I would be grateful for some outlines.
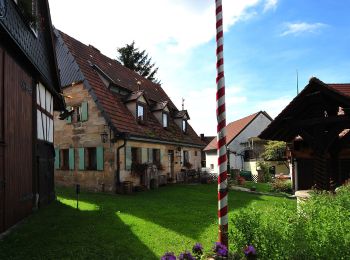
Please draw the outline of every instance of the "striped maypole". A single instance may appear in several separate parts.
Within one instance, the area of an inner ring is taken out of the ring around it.
[[[224,62],[223,53],[223,25],[222,4],[222,0],[216,0],[216,37],[217,47],[216,51],[217,61],[216,68],[217,66],[217,76],[216,80],[217,86],[217,91],[216,95],[217,107],[216,111],[217,117],[217,138],[218,160],[218,167],[219,171],[218,182],[218,208],[219,230],[219,241],[228,247],[228,205],[227,172],[226,138],[226,129],[225,94]]]

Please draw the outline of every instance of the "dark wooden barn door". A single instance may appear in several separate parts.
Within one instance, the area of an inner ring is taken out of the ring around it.
[[[3,133],[4,121],[4,113],[3,108],[4,96],[4,92],[3,68],[3,62],[4,52],[0,45],[0,233],[5,230],[4,229],[4,218],[5,210],[4,206],[5,200],[5,194],[4,190],[5,186],[4,171],[4,137]]]
[[[298,176],[298,190],[305,190],[310,189],[314,184],[313,175],[313,160],[309,159],[298,159],[297,163],[298,169],[297,168]]]
[[[4,201],[5,214],[4,221],[5,229],[15,224],[26,216],[30,214],[32,210],[32,200],[33,196],[32,192],[33,166],[33,132],[32,79],[11,56],[5,52],[3,59],[4,69],[3,75],[4,79],[3,83],[4,91],[4,159],[3,163],[5,184],[5,203]]]

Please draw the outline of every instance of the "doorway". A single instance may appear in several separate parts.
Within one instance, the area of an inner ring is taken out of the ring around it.
[[[172,179],[173,182],[175,180],[174,171],[174,150],[168,150],[168,170],[169,174],[168,178]]]

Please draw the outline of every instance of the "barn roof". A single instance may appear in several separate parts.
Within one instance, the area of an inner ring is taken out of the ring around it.
[[[0,32],[1,44],[4,44],[6,47],[14,49],[16,54],[20,55],[22,61],[30,66],[36,73],[32,73],[35,78],[40,80],[51,92],[54,96],[54,108],[58,110],[64,110],[64,101],[62,97],[59,93],[61,93],[58,71],[56,61],[56,56],[54,48],[53,35],[53,31],[48,1],[44,0],[42,1],[38,1],[38,14],[41,19],[38,19],[38,24],[36,29],[32,29],[24,15],[20,13],[20,9],[14,1],[3,1],[0,11]]]
[[[264,139],[287,141],[293,140],[298,134],[303,127],[310,126],[314,124],[321,124],[322,122],[327,124],[342,123],[349,116],[344,114],[344,113],[337,118],[330,120],[330,114],[335,115],[339,114],[339,107],[343,110],[349,110],[350,106],[350,84],[327,84],[314,77],[310,79],[309,83],[283,110],[259,136]]]

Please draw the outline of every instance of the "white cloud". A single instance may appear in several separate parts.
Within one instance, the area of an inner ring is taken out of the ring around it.
[[[64,0],[56,1],[50,0],[52,19],[55,26],[65,32],[79,39],[85,43],[94,45],[108,55],[115,55],[116,48],[132,41],[135,40],[138,45],[151,52],[161,45],[166,46],[171,50],[176,51],[185,51],[209,41],[215,37],[215,18],[214,1],[198,1],[195,3],[191,1],[181,0],[160,0],[144,1],[140,0],[116,1],[100,0],[97,5],[95,0],[74,0],[76,1]],[[224,28],[226,30],[236,22],[248,15],[246,9],[256,5],[262,0],[243,0],[239,1],[223,0],[224,14]]]
[[[276,10],[278,2],[278,0],[266,0],[265,4],[264,5],[263,12],[266,12],[272,10]]]
[[[170,94],[174,103],[179,108],[181,108],[181,102],[183,96],[185,99],[185,107],[188,111],[190,116],[190,120],[189,122],[194,129],[198,134],[203,133],[207,135],[216,135],[216,88],[214,83],[214,87],[207,87],[203,88],[199,91],[190,90],[186,91],[178,91],[179,88],[169,89],[168,94]],[[247,97],[243,95],[242,87],[230,86],[226,88],[226,112],[227,122],[233,121],[237,119],[237,111],[241,112],[242,104],[247,103]],[[234,107],[235,111],[231,111]],[[243,113],[239,113],[240,116]]]
[[[57,1],[49,0],[53,24],[59,29],[84,43],[93,45],[103,53],[112,58],[116,58],[117,48],[135,40],[136,46],[147,51],[159,68],[157,75],[162,82],[163,87],[169,96],[177,106],[181,109],[181,98],[186,97],[185,108],[189,110],[191,118],[190,122],[196,131],[215,134],[216,130],[215,71],[215,49],[196,56],[193,51],[197,47],[209,42],[215,38],[215,1],[161,0],[152,0],[148,1],[138,0],[120,1],[101,0],[97,2],[93,0],[63,0]],[[261,3],[271,2],[271,0],[223,0],[223,8],[224,30],[228,31],[236,22],[249,19],[256,15]],[[226,88],[227,118],[228,122],[247,115],[243,108],[242,104],[247,103],[247,97],[239,92],[240,87]],[[204,82],[205,87],[200,89],[204,77],[212,74],[212,82]],[[196,68],[193,64],[199,61],[200,61],[200,68]],[[212,69],[205,69],[212,63]],[[269,3],[271,9],[274,3]]]
[[[312,23],[301,22],[297,23],[286,23],[284,27],[285,27],[285,29],[280,35],[280,36],[295,35],[299,35],[303,33],[316,33],[320,31],[322,29],[326,27],[327,27],[327,25],[323,23]]]

